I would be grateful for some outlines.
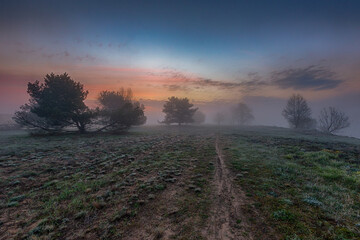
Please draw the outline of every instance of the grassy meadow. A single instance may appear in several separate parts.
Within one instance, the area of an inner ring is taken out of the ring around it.
[[[212,219],[215,197],[214,177],[218,156],[214,145],[219,142],[232,185],[244,193],[241,209],[248,222],[244,227],[239,218],[229,231],[240,231],[244,239],[262,239],[266,235],[274,239],[360,239],[360,139],[325,135],[314,132],[298,132],[287,129],[267,127],[249,127],[245,128],[205,126],[201,127],[191,126],[153,127],[145,126],[133,129],[126,135],[100,134],[45,136],[30,136],[20,131],[12,132],[0,132],[0,239],[212,239],[208,234]],[[265,233],[258,225],[263,225],[272,231]]]

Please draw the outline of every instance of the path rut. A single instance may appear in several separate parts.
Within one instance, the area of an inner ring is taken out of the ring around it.
[[[242,213],[241,206],[248,203],[245,194],[237,187],[233,187],[233,177],[230,172],[225,163],[221,147],[219,143],[219,139],[217,137],[215,146],[217,154],[217,160],[215,166],[215,175],[214,180],[215,190],[213,207],[207,232],[205,235],[209,239],[216,239],[229,240],[236,239],[240,240],[244,239],[249,240],[254,239],[249,228],[250,225],[247,219]]]

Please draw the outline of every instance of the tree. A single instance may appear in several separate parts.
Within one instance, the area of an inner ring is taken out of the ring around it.
[[[89,92],[85,91],[82,84],[78,82],[76,82],[66,73],[59,75],[52,73],[45,76],[43,84],[36,80],[33,84],[29,82],[27,91],[30,96],[30,100],[28,104],[23,105],[19,111],[15,113],[14,120],[21,125],[26,127],[45,130],[46,131],[59,131],[65,127],[72,125],[76,126],[80,132],[84,132],[87,124],[89,124],[91,120],[92,114],[84,102]]]
[[[232,116],[234,121],[237,122],[238,125],[244,125],[248,124],[252,121],[254,120],[254,116],[252,115],[252,111],[245,103],[241,102],[235,106],[232,110]]]
[[[326,108],[323,108],[320,114],[319,119],[319,127],[321,131],[328,133],[334,133],[342,129],[349,127],[350,125],[349,119],[347,115],[343,112],[339,110],[334,107],[330,107]]]
[[[98,111],[89,109],[87,106],[85,109],[77,110],[76,113],[72,118],[72,119],[74,122],[79,131],[79,132],[83,133],[86,132],[86,126],[90,125],[93,121],[93,119],[97,117],[98,113]]]
[[[306,128],[310,125],[308,124],[314,121],[311,117],[311,110],[308,106],[306,100],[299,94],[294,94],[294,95],[290,97],[285,108],[282,113],[284,117],[288,122],[291,127],[296,129],[301,128]]]
[[[178,123],[179,126],[183,123],[191,123],[194,121],[193,118],[194,113],[197,111],[197,108],[192,108],[193,104],[190,103],[188,98],[178,98],[173,96],[173,97],[168,98],[168,101],[166,101],[163,107],[163,111],[166,115],[165,114],[165,119],[160,123],[170,124],[174,123]]]
[[[123,87],[118,91],[102,91],[99,96],[98,100],[101,106],[99,109],[99,116],[103,125],[105,125],[97,131],[108,130],[116,132],[126,130],[134,125],[141,125],[146,122],[146,118],[144,115],[144,105],[141,104],[133,99],[132,91],[130,88],[125,91]]]
[[[205,119],[206,117],[204,113],[198,110],[194,113],[193,118],[193,122],[196,124],[201,124],[205,122]]]
[[[52,127],[53,126],[49,125],[46,119],[42,118],[31,112],[31,105],[29,104],[25,104],[21,106],[19,111],[15,112],[13,119],[16,123],[23,127],[27,127],[28,128],[42,130],[47,131],[51,131]]]
[[[216,122],[220,127],[221,123],[225,120],[225,117],[223,113],[218,112],[214,117],[215,124]]]

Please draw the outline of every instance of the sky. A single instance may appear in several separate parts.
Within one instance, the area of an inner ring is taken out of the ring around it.
[[[95,105],[98,94],[103,90],[116,90],[121,87],[132,88],[136,98],[145,105],[149,123],[155,123],[160,117],[162,103],[170,96],[187,97],[208,115],[207,122],[211,122],[212,115],[219,109],[226,109],[235,102],[244,101],[254,110],[255,124],[286,126],[286,121],[280,116],[287,98],[295,93],[302,94],[313,109],[315,119],[322,107],[333,106],[340,108],[350,116],[352,127],[345,134],[360,137],[360,128],[356,125],[360,120],[360,16],[360,2],[344,0],[315,0],[237,1],[86,1],[35,1],[0,0],[0,113],[11,114],[29,98],[26,92],[27,83],[43,79],[45,75],[52,72],[59,74],[66,72],[76,81],[83,83],[85,88],[90,91],[87,101],[88,105]]]

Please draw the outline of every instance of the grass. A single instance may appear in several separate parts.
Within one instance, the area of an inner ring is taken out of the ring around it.
[[[359,205],[360,197],[360,180],[358,172],[360,163],[358,146],[350,143],[341,143],[337,144],[331,141],[325,141],[296,135],[289,137],[267,135],[260,132],[241,132],[237,134],[225,134],[222,140],[227,142],[229,147],[224,150],[229,160],[228,164],[235,174],[243,173],[243,177],[237,180],[237,184],[246,190],[247,194],[253,198],[266,217],[283,239],[359,239],[360,235],[359,223],[360,219]]]
[[[4,134],[0,138],[0,239],[48,239],[85,238],[96,239],[145,238],[149,235],[133,236],[142,229],[153,238],[190,239],[204,239],[202,232],[209,220],[214,193],[212,184],[216,162],[215,139],[219,134],[227,165],[234,174],[234,183],[243,190],[264,219],[274,230],[279,239],[360,239],[360,172],[359,141],[353,138],[331,137],[312,132],[297,132],[279,128],[252,127],[248,128],[214,127],[165,127],[137,127],[126,135],[72,135],[32,137],[18,133],[14,135]],[[249,213],[249,223],[256,222],[257,218]],[[241,220],[235,220],[237,227],[242,224]]]
[[[168,216],[171,221],[175,222],[181,219],[188,221],[190,225],[182,225],[177,237],[190,239],[196,232],[196,226],[204,224],[209,207],[209,182],[212,171],[208,163],[214,160],[215,151],[209,151],[213,146],[213,138],[205,138],[183,134],[176,138],[166,132],[160,134],[135,132],[125,136],[118,135],[80,136],[75,135],[43,137],[31,137],[23,136],[7,137],[7,144],[0,147],[0,168],[3,174],[0,183],[0,188],[4,190],[0,198],[0,220],[7,228],[0,228],[0,237],[19,239],[33,237],[54,239],[71,237],[100,238],[115,238],[126,235],[136,224],[142,216],[138,214],[145,212],[149,204],[153,209],[160,208],[162,201],[171,201],[178,210],[176,216]],[[163,192],[171,191],[175,188],[182,189],[180,197],[168,199],[163,196]],[[186,188],[190,180],[202,191],[198,192]],[[203,174],[204,178],[197,178],[196,174]]]

